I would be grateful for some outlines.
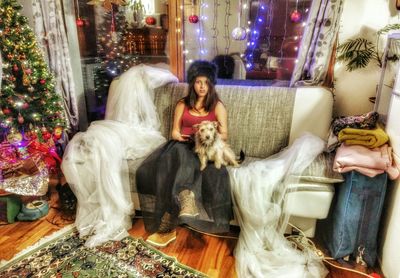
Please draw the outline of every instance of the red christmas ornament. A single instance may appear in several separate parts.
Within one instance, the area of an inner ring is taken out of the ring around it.
[[[24,103],[22,106],[23,109],[27,109],[29,106],[29,104],[28,103]]]
[[[147,16],[145,20],[146,24],[151,25],[155,25],[156,23],[156,18],[155,18],[151,16]]]
[[[302,15],[298,10],[295,10],[290,14],[290,18],[292,22],[296,23],[300,21],[302,17]]]
[[[25,73],[29,75],[33,72],[32,71],[29,67],[28,69],[25,69]]]
[[[83,27],[85,24],[85,20],[81,19],[83,18],[78,17],[76,20],[76,25],[79,27]]]
[[[24,123],[24,119],[22,115],[20,114],[18,114],[18,118],[17,119],[19,124],[23,124]]]
[[[40,84],[44,85],[46,82],[44,79],[42,79],[38,82],[40,82]]]
[[[194,15],[190,15],[189,18],[189,22],[194,24],[198,22],[199,20],[198,16],[193,14]]]
[[[5,115],[12,113],[10,112],[12,111],[8,108],[5,108],[2,110]]]
[[[15,64],[14,63],[13,70],[14,71],[18,71],[19,69],[17,65]]]

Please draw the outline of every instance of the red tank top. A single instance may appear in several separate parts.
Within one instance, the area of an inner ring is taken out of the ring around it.
[[[203,121],[217,121],[217,119],[215,113],[215,109],[209,112],[207,115],[203,116],[195,116],[191,114],[190,113],[188,108],[185,104],[185,106],[181,120],[181,134],[186,135],[193,135],[196,131],[193,127],[193,125],[201,123]]]

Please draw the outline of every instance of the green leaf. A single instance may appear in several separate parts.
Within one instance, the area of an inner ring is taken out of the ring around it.
[[[337,60],[339,61],[346,62],[347,70],[350,71],[367,66],[370,60],[374,58],[375,47],[373,43],[368,40],[364,38],[358,38],[354,39],[349,39],[344,43],[338,46],[337,51],[338,57],[337,55]]]
[[[399,30],[400,28],[400,24],[388,24],[377,32],[378,35],[385,34],[392,30]]]

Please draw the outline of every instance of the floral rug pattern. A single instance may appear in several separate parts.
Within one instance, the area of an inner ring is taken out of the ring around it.
[[[207,277],[203,274],[179,263],[173,258],[169,257],[145,243],[142,239],[127,237],[120,241],[110,241],[102,245],[95,248],[88,248],[84,246],[84,239],[80,239],[77,231],[75,229],[48,242],[17,258],[12,260],[0,268],[0,277],[66,277],[70,278],[79,277],[189,277]]]

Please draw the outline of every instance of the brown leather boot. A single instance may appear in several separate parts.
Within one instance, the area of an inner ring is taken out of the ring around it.
[[[172,227],[171,216],[170,214],[166,212],[163,216],[161,220],[160,226],[158,231],[149,236],[146,240],[146,242],[156,247],[164,247],[176,239],[176,230],[170,228]]]
[[[179,199],[181,209],[179,215],[179,217],[185,216],[186,217],[195,217],[199,215],[199,213],[198,209],[196,205],[194,192],[191,191],[187,189],[185,189],[179,193],[178,199]]]

